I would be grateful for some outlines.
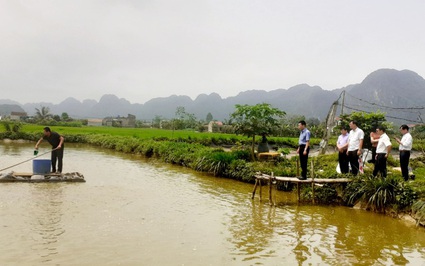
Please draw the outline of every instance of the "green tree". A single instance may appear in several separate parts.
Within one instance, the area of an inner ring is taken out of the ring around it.
[[[206,123],[208,123],[213,120],[213,117],[211,113],[209,112],[206,117]]]
[[[320,120],[317,118],[307,118],[306,121],[306,123],[309,127],[314,126],[319,126],[320,124]]]
[[[80,121],[82,125],[87,126],[88,124],[88,119],[81,119]]]
[[[193,114],[186,112],[184,107],[180,106],[176,108],[176,117],[177,117],[174,122],[174,125],[176,125],[175,129],[188,129],[186,128],[195,129],[197,126],[197,120],[194,114]]]
[[[282,126],[277,133],[277,135],[287,137],[298,137],[299,135],[298,122],[302,120],[306,120],[305,116],[299,115],[290,115],[290,114],[282,118],[280,122]],[[310,127],[310,126],[307,122],[307,126]]]
[[[64,121],[69,121],[70,119],[69,115],[65,112],[64,111],[61,115],[61,120]]]
[[[253,160],[255,160],[254,151],[255,139],[256,135],[266,134],[270,134],[274,130],[279,127],[279,119],[284,117],[286,114],[285,112],[273,107],[270,104],[264,103],[253,106],[247,105],[236,105],[236,111],[230,116],[234,126],[236,134],[241,134],[252,138],[251,153]]]
[[[52,117],[52,113],[51,115],[49,107],[43,106],[42,105],[40,109],[36,108],[35,107],[36,112],[35,116],[37,121],[41,121],[46,120]]]
[[[58,122],[61,121],[61,117],[58,115],[54,115],[53,114],[52,119]]]
[[[157,128],[161,128],[161,120],[163,120],[163,118],[161,116],[157,115],[155,115],[154,119],[152,121],[152,127]]]

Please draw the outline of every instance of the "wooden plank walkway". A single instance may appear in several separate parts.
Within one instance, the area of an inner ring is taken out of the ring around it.
[[[39,175],[33,173],[21,172],[12,172],[8,174],[0,174],[0,183],[11,183],[15,182],[34,183],[47,183],[68,182],[86,182],[83,175],[79,172],[65,173],[55,173]]]
[[[315,202],[314,196],[315,190],[315,186],[318,184],[344,184],[348,183],[352,181],[352,179],[346,178],[332,179],[312,178],[308,178],[305,180],[301,180],[296,177],[283,177],[271,175],[261,174],[263,173],[257,173],[255,176],[256,180],[255,181],[254,189],[252,193],[252,199],[254,199],[257,187],[260,186],[260,200],[262,197],[262,182],[268,185],[269,191],[269,200],[271,205],[275,205],[272,199],[272,186],[278,182],[276,181],[293,183],[297,185],[297,198],[300,202],[300,184],[310,184],[312,187],[312,199],[313,205]]]

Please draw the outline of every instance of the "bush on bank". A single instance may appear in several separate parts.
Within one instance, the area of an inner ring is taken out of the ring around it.
[[[364,205],[365,208],[373,211],[386,212],[387,208],[391,207],[392,210],[399,211],[407,211],[418,198],[417,194],[408,183],[403,182],[402,176],[390,175],[385,178],[379,177],[374,177],[371,175],[361,176],[355,177],[351,183],[346,186],[345,193],[345,197],[344,199],[347,205],[351,206],[359,202]]]
[[[168,140],[160,140],[155,139],[141,140],[137,138],[103,135],[85,135],[84,140],[80,137],[78,137],[79,142],[83,142],[94,145],[122,152],[129,153],[139,154],[149,158],[156,158],[168,163],[175,164],[191,168],[198,171],[207,172],[217,176],[226,177],[247,182],[253,182],[254,169],[248,160],[250,151],[241,149],[227,152],[220,148],[209,147],[199,143],[190,143],[179,140],[172,141]],[[72,141],[72,138],[65,136],[68,141]]]

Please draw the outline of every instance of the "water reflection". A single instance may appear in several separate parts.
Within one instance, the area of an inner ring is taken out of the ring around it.
[[[229,229],[233,236],[230,240],[235,246],[236,250],[234,254],[243,257],[243,261],[252,261],[264,257],[272,256],[275,251],[267,252],[269,253],[264,255],[265,247],[269,246],[269,242],[272,238],[274,230],[272,215],[273,208],[264,208],[264,204],[258,204],[252,201],[251,212],[243,213],[239,213],[231,217],[231,221]]]
[[[372,265],[376,264],[393,265],[403,265],[425,261],[425,233],[423,229],[405,225],[402,221],[374,213],[342,207],[335,207],[300,205],[289,202],[289,204],[281,204],[276,207],[270,207],[267,201],[249,200],[249,191],[244,187],[245,193],[238,188],[242,185],[220,179],[210,179],[203,177],[202,181],[196,180],[201,192],[212,196],[211,200],[218,201],[220,205],[232,206],[232,212],[227,213],[229,221],[225,223],[231,236],[226,239],[233,245],[231,253],[237,260],[258,265],[274,262],[303,265],[322,263],[333,265]],[[295,199],[294,196],[280,196],[287,200]]]
[[[31,189],[31,202],[29,202],[27,218],[30,220],[29,225],[32,231],[31,236],[33,243],[31,247],[32,251],[38,254],[42,260],[42,263],[52,261],[52,257],[58,253],[60,238],[65,232],[62,222],[63,210],[62,211],[63,197],[62,199],[63,187],[61,184],[36,184]]]
[[[13,156],[21,156],[22,148],[23,147],[27,147],[28,145],[28,143],[17,143],[15,142],[11,143],[7,143],[6,141],[5,145],[0,145],[0,154],[4,155]],[[33,151],[32,150],[28,150],[28,156],[31,156]],[[0,141],[1,143],[1,139]]]

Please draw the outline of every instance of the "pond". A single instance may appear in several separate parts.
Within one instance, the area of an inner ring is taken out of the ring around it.
[[[84,145],[66,144],[64,160],[64,172],[81,172],[86,178],[87,183],[0,183],[0,265],[272,265],[346,265],[350,264],[367,265],[423,265],[425,260],[425,230],[402,221],[374,213],[343,207],[297,205],[293,193],[278,192],[278,206],[270,207],[267,201],[251,200],[252,185],[226,179],[213,177],[183,168],[144,159],[138,156],[128,155]],[[0,143],[0,169],[31,158],[34,143]],[[32,162],[27,162],[6,171],[31,172]],[[48,150],[48,145],[44,144],[40,151]]]

